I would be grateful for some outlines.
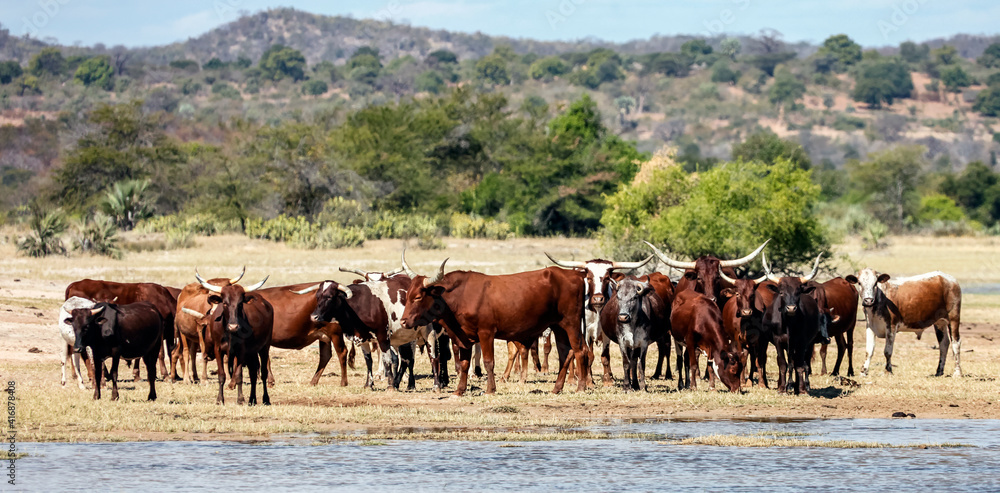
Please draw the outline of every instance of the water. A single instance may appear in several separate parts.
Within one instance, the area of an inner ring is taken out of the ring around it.
[[[750,448],[670,445],[657,440],[616,439],[537,442],[390,441],[383,445],[349,442],[315,445],[309,436],[256,443],[214,442],[56,443],[21,443],[18,449],[31,455],[17,462],[17,491],[65,491],[102,489],[154,491],[176,489],[300,491],[305,489],[348,491],[376,488],[380,491],[618,491],[800,491],[805,488],[827,491],[931,490],[1000,491],[1000,420],[840,420],[686,421],[627,421],[604,423],[586,428],[593,431],[654,434],[669,439],[716,434],[803,433],[806,440],[850,440],[896,444],[962,443],[969,447],[934,449]]]

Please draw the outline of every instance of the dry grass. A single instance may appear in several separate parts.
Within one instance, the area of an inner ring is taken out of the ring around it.
[[[962,363],[966,378],[931,377],[937,363],[936,341],[931,333],[919,341],[910,333],[897,337],[892,376],[883,371],[882,341],[878,341],[869,377],[854,376],[857,387],[820,374],[816,363],[812,397],[777,394],[774,389],[749,388],[740,394],[708,390],[704,382],[697,391],[675,392],[676,382],[649,381],[649,393],[625,393],[617,388],[597,388],[579,394],[571,384],[561,396],[550,393],[555,376],[529,373],[528,383],[499,382],[497,395],[482,395],[485,382],[472,377],[472,389],[463,397],[432,393],[426,356],[417,356],[418,392],[396,393],[363,390],[361,369],[349,370],[350,387],[337,387],[339,367],[334,358],[318,386],[308,386],[317,358],[316,346],[299,351],[271,350],[278,385],[271,391],[272,407],[236,407],[234,391],[226,391],[227,406],[214,405],[217,386],[214,374],[207,385],[157,383],[158,402],[145,402],[147,384],[123,382],[121,401],[92,401],[90,391],[60,386],[55,317],[66,283],[85,277],[130,281],[153,281],[179,287],[193,280],[194,266],[207,276],[230,276],[246,263],[250,282],[271,274],[268,286],[328,278],[347,282],[351,276],[336,271],[339,265],[385,271],[397,266],[402,241],[373,241],[361,249],[306,251],[236,236],[198,238],[197,248],[130,254],[124,262],[94,257],[29,259],[16,256],[11,245],[0,245],[0,377],[17,382],[17,415],[21,439],[72,441],[246,439],[308,434],[339,439],[385,440],[390,439],[538,440],[609,437],[580,427],[624,418],[861,417],[888,417],[895,411],[914,413],[919,418],[993,418],[1000,408],[996,376],[1000,374],[999,296],[972,294],[964,296]],[[1000,282],[1000,270],[991,267],[997,251],[993,239],[894,238],[888,250],[858,254],[852,242],[840,247],[864,264],[892,273],[909,274],[938,269],[953,273],[964,285]],[[409,250],[408,259],[417,270],[430,273],[447,256],[449,268],[505,273],[547,266],[543,251],[569,260],[595,257],[595,241],[551,238],[506,241],[447,240],[448,249],[433,251]],[[864,358],[864,322],[855,329],[855,370],[860,371]],[[773,446],[800,446],[793,437],[769,435],[745,439],[781,441]],[[506,345],[497,344],[497,374],[506,364]],[[621,375],[620,353],[612,348],[612,370]],[[651,375],[657,353],[651,349],[646,369]],[[773,351],[769,377],[776,379]],[[946,371],[950,375],[954,362],[950,354]],[[835,347],[827,363],[832,369]]]

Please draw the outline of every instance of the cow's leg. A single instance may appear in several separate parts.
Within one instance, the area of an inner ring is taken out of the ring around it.
[[[328,363],[332,356],[332,346],[330,342],[319,341],[319,361],[317,369],[310,383],[313,386],[317,385],[319,381],[323,371]],[[273,387],[273,376],[269,371],[268,373],[269,377],[268,384]]]
[[[821,345],[819,353],[821,361],[821,375],[826,375],[827,373],[826,362],[826,358],[829,344],[823,343]],[[838,344],[838,353],[840,353],[840,347]]]
[[[194,384],[198,380],[197,369],[197,356],[199,347],[189,340],[186,336],[182,335],[180,347],[183,353],[183,365],[184,381]],[[203,371],[203,377],[208,377]]]
[[[408,361],[408,375],[407,390],[411,391],[415,390],[415,377],[414,373],[415,369],[415,361],[417,353],[417,340],[410,342],[410,355]]]
[[[949,334],[951,341],[951,347],[954,354],[955,362],[955,370],[952,377],[961,377],[962,375],[960,364],[961,343],[960,332],[960,325],[958,316],[957,314],[949,320],[948,323],[950,330]]]
[[[483,374],[482,369],[482,343],[476,343],[474,347],[474,355],[475,363],[474,372],[477,378],[482,378]]]
[[[756,371],[758,372],[758,386],[765,389],[768,388],[767,374],[766,370],[767,352],[768,344],[766,340],[762,338],[758,343],[755,348]]]
[[[553,388],[552,393],[557,393],[561,392],[565,384],[569,368],[570,362],[574,355],[573,354],[568,336],[563,330],[559,330],[553,329],[553,333],[555,340],[559,364],[559,368],[556,380]]]
[[[610,358],[610,339],[601,333],[603,343],[602,345],[601,360],[603,368],[603,375],[602,382],[604,387],[611,387],[614,383],[613,373],[611,369]]]
[[[775,342],[776,352],[776,360],[778,368],[778,376],[777,389],[779,393],[785,393],[787,390],[788,366],[786,356],[785,342]]]
[[[120,357],[116,355],[112,357],[111,375],[112,389],[112,396],[111,400],[116,401],[119,399],[119,394],[117,385],[118,377],[118,372]]]
[[[520,382],[522,384],[526,384],[527,378],[528,365],[529,357],[529,346],[520,343],[519,351],[520,367],[521,365],[520,377],[521,375]]]
[[[413,361],[415,357],[415,350],[414,352],[415,341],[400,345],[397,349],[400,362],[392,383],[395,388],[398,389],[405,373],[409,370],[409,375],[408,390],[415,390],[415,384],[413,374]]]
[[[693,339],[689,339],[687,342],[687,346],[685,351],[688,360],[686,368],[689,387],[692,390],[697,390],[697,382],[700,377],[698,364],[699,356],[699,348],[694,343]]]
[[[535,340],[529,349],[532,360],[533,365],[536,373],[541,373],[542,371],[541,363],[539,355],[539,340]]]
[[[939,363],[934,376],[942,376],[944,373],[944,369],[948,352],[950,345],[950,337],[948,333],[947,325],[941,321],[937,321],[934,325],[935,333],[938,341],[939,351]]]
[[[137,358],[136,360],[128,361],[125,363],[133,368],[133,382],[138,382],[141,380],[140,375],[140,366],[139,361]]]
[[[483,365],[486,372],[486,394],[494,394],[496,390],[496,385],[494,369],[495,369],[495,357],[493,331],[489,330],[482,330],[479,334],[479,339],[482,350]]]
[[[101,396],[101,391],[102,381],[103,372],[99,371],[95,371],[93,375],[94,392],[93,397],[94,400],[100,400]],[[102,367],[103,365],[103,360],[98,358],[98,354],[94,354],[94,358],[95,366]],[[86,346],[81,353],[86,354]]]
[[[641,342],[640,344],[639,352],[636,364],[637,365],[638,385],[638,390],[647,391],[645,372],[645,367],[646,357],[648,350],[648,342]]]
[[[167,375],[167,371],[165,363],[164,354],[166,352],[169,356],[169,352],[165,351],[166,346],[167,348],[167,341],[164,339],[159,346],[159,349],[157,357],[158,363],[159,374],[166,376]]]
[[[670,355],[672,342],[670,333],[668,331],[661,340],[662,344],[659,341],[657,345],[658,353],[662,349],[664,356],[663,360],[665,363],[664,374],[663,378],[669,381],[673,377],[670,365]]]
[[[233,369],[234,373],[232,379],[237,389],[237,405],[242,405],[246,403],[243,393],[243,368],[249,364],[245,361],[248,355],[243,355],[243,357],[236,357]],[[249,355],[250,358],[256,357],[256,355]]]
[[[348,386],[347,371],[347,348],[342,334],[336,334],[331,339],[331,343],[337,354],[340,367],[340,373],[341,377],[340,386]]]
[[[542,336],[544,340],[542,348],[543,349],[542,370],[543,373],[548,373],[549,369],[548,362],[551,351],[552,350],[551,333]]]
[[[839,374],[844,355],[847,349],[846,334],[842,333],[836,336],[835,338],[837,346],[837,355],[836,362],[831,375],[838,376]],[[824,374],[825,372],[825,353],[824,355]]]
[[[853,367],[853,345],[854,327],[852,327],[845,333],[846,341],[846,352],[848,360],[848,369],[847,376],[853,376],[855,375]]]
[[[382,349],[382,343],[380,342],[379,344],[381,352],[382,373],[387,380],[387,391],[394,391],[398,389],[395,386],[396,379],[395,381],[396,370],[398,366],[398,356],[391,346],[386,346],[386,349]]]
[[[442,389],[446,387],[450,384],[450,379],[448,369],[448,361],[453,358],[450,343],[450,338],[442,331],[437,337],[437,345],[439,354],[441,378],[441,387]]]
[[[370,341],[361,342],[360,345],[366,366],[366,378],[364,387],[374,391],[373,359],[372,352],[372,345]]]
[[[267,386],[263,384],[268,378],[270,371],[269,345],[266,345],[257,353],[260,360],[260,367],[262,387],[262,404],[267,406],[271,405]]]
[[[514,364],[519,352],[518,348],[518,344],[513,341],[507,341],[507,363],[504,372],[500,379],[503,382],[507,382],[510,374],[514,367]]]
[[[623,390],[627,392],[632,390],[633,386],[633,375],[630,363],[630,356],[628,348],[623,344],[619,344],[619,347],[622,359],[623,371],[623,378],[621,384]]]
[[[456,369],[459,380],[454,395],[459,396],[463,396],[467,388],[470,363],[472,355],[472,349],[460,348],[457,338],[453,343],[453,351],[455,355]]]
[[[248,406],[254,406],[257,404],[256,387],[258,373],[261,367],[259,359],[257,354],[252,354],[247,358],[246,367],[249,375],[250,385],[250,390],[249,397],[247,402]],[[262,386],[266,387],[266,381],[262,381]]]
[[[866,328],[866,359],[862,371],[862,376],[866,376],[869,371],[871,360],[873,356],[875,347],[875,333],[869,324]]]
[[[215,357],[217,365],[217,374],[219,386],[218,385],[217,405],[224,405],[224,395],[223,393],[226,380],[226,370],[223,359],[222,354],[220,354],[219,343],[216,341],[215,350]],[[207,373],[206,378],[207,380]]]
[[[891,358],[893,350],[894,342],[895,337],[897,333],[897,327],[889,327],[886,332],[886,340],[884,349],[884,353],[886,360],[886,371],[891,374],[892,370]]]
[[[149,392],[147,398],[150,401],[155,401],[157,397],[155,387],[157,360],[158,356],[163,356],[160,351],[153,352],[152,351],[143,357],[143,361],[145,365],[147,373],[147,378],[149,385]],[[162,350],[162,343],[159,348]],[[136,364],[138,365],[138,359]],[[164,370],[166,369],[164,365]]]

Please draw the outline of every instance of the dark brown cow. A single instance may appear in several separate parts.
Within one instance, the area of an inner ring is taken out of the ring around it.
[[[192,383],[199,379],[196,366],[196,353],[202,351],[202,376],[207,379],[207,360],[214,358],[215,351],[210,328],[210,319],[204,316],[212,307],[208,301],[210,291],[204,288],[200,280],[183,287],[177,297],[176,310],[174,318],[174,330],[179,343],[171,355],[171,374],[173,379],[177,380],[177,363],[180,362],[184,382]],[[245,266],[240,275],[233,278],[215,278],[206,282],[218,287],[238,283],[245,273]]]
[[[541,335],[546,328],[551,328],[557,342],[560,366],[553,393],[561,392],[568,370],[568,360],[575,355],[577,366],[578,390],[586,390],[585,369],[588,363],[582,328],[585,286],[580,273],[555,267],[515,274],[492,276],[475,272],[457,271],[444,274],[444,262],[434,277],[419,276],[408,268],[404,257],[403,266],[413,280],[406,297],[406,306],[402,317],[404,327],[418,327],[433,322],[441,322],[452,339],[460,369],[459,381],[455,394],[463,395],[467,387],[471,350],[475,342],[481,343],[487,378],[486,394],[494,394],[496,389],[494,370],[494,339],[498,338],[529,345]]]
[[[953,351],[955,359],[954,377],[961,377],[960,358],[960,336],[961,288],[955,278],[942,272],[937,271],[911,277],[889,279],[889,274],[881,274],[871,269],[864,269],[856,276],[847,276],[847,281],[860,286],[862,302],[867,322],[866,337],[866,360],[862,374],[867,374],[874,349],[876,337],[885,338],[886,371],[892,373],[891,359],[895,335],[899,330],[916,332],[918,337],[927,327],[934,326],[939,346],[939,363],[935,375],[943,376],[949,345]]]
[[[84,308],[72,310],[70,320],[64,321],[72,324],[75,335],[74,350],[83,354],[85,347],[89,347],[93,353],[95,368],[101,368],[104,360],[111,356],[112,400],[117,400],[119,396],[117,384],[118,368],[120,358],[132,359],[141,358],[145,364],[149,386],[148,400],[155,400],[156,358],[162,344],[163,323],[156,306],[148,302],[143,301],[124,305],[101,302],[91,309]],[[95,379],[94,400],[101,398],[101,379],[103,371],[98,371],[94,375]]]
[[[65,301],[74,296],[92,300],[96,302],[106,302],[125,305],[145,300],[153,305],[164,322],[163,339],[167,344],[168,355],[174,348],[174,314],[176,303],[176,298],[168,288],[154,283],[123,283],[99,280],[85,279],[69,284],[65,291]],[[166,378],[167,371],[162,350],[158,356],[158,364],[160,373]],[[134,370],[134,379],[138,380],[138,365]],[[87,359],[88,371],[92,371],[91,364]],[[86,359],[85,354],[80,355]]]
[[[811,372],[811,360],[815,343],[819,340],[824,315],[815,296],[817,284],[811,282],[817,274],[822,253],[817,259],[811,274],[804,277],[794,276],[778,277],[772,274],[765,258],[762,262],[768,279],[776,284],[766,286],[774,295],[772,303],[765,315],[766,323],[771,325],[779,341],[784,343],[795,379],[794,394],[807,393],[810,389],[809,377]],[[785,380],[788,369],[783,367],[782,349],[776,344],[778,355],[779,376],[778,389],[780,393],[786,391]]]
[[[274,312],[269,302],[259,294],[254,292],[266,282],[267,278],[257,284],[244,288],[238,284],[229,284],[221,287],[211,284],[196,274],[196,278],[202,286],[210,292],[208,303],[214,307],[205,317],[211,317],[211,328],[215,357],[218,366],[219,388],[216,404],[224,404],[223,390],[226,378],[226,364],[231,368],[237,389],[237,405],[243,405],[242,366],[246,365],[250,378],[250,394],[247,405],[257,405],[256,384],[259,371],[262,381],[262,404],[270,405],[266,382]],[[224,364],[223,355],[228,361]]]
[[[755,326],[761,325],[766,306],[757,294],[757,285],[766,280],[766,275],[756,279],[733,279],[720,270],[719,276],[734,287],[723,289],[720,293],[722,297],[727,299],[722,311],[723,325],[727,335],[741,351],[741,359],[745,371],[747,367],[747,361],[751,348],[756,346],[759,333]],[[744,374],[743,381],[748,380]],[[750,341],[751,335],[755,339]]]
[[[720,270],[729,269],[745,265],[754,259],[757,255],[761,253],[770,240],[768,240],[750,254],[737,260],[721,260],[714,256],[708,255],[699,257],[694,262],[684,262],[675,260],[668,257],[656,247],[649,242],[645,242],[662,262],[670,267],[683,270],[684,274],[675,287],[675,291],[693,290],[706,295],[713,302],[717,302],[721,290],[731,286],[719,277]],[[719,302],[720,310],[723,304]]]
[[[828,336],[835,339],[837,346],[837,356],[832,375],[838,376],[845,352],[848,359],[848,365],[847,376],[854,376],[853,363],[853,343],[854,331],[857,319],[858,299],[858,293],[852,284],[843,278],[837,277],[818,285],[815,295],[821,306],[826,312],[829,319],[827,327]],[[826,357],[828,344],[824,343],[820,349],[820,356],[822,364],[822,374],[827,374]]]
[[[722,314],[716,303],[706,295],[688,289],[677,293],[672,304],[670,320],[676,348],[679,355],[683,350],[686,357],[683,370],[678,368],[678,388],[697,388],[698,370],[698,350],[705,352],[717,378],[732,392],[740,392],[742,367],[739,350],[732,341],[727,340],[722,324]]]

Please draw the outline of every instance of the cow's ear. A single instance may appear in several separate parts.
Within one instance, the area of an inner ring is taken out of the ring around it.
[[[766,287],[774,293],[777,294],[779,291],[779,289],[777,285],[771,284],[767,284]]]
[[[761,296],[755,294],[754,299],[754,308],[758,311],[762,313],[766,311],[766,306],[764,306],[764,302]]]
[[[68,325],[72,325],[72,319],[70,318],[65,318],[63,322]]]
[[[809,284],[805,285],[801,288],[801,293],[805,294],[809,294],[815,290],[815,286],[813,285],[807,285]]]
[[[246,298],[245,296],[244,303],[247,304],[251,304],[256,298],[252,296],[247,296]]]
[[[684,273],[684,277],[690,280],[696,280],[698,279],[698,275],[696,272],[692,271],[687,271]]]
[[[210,295],[207,300],[209,304],[214,305],[221,304],[223,300],[220,296],[216,295]]]
[[[890,278],[890,274],[882,274],[878,276],[877,281],[879,283],[883,283],[887,282]]]
[[[445,290],[444,287],[438,285],[434,285],[428,288],[427,289],[427,293],[432,296],[438,296],[436,297],[442,296]]]
[[[724,297],[729,298],[734,296],[738,294],[736,290],[732,288],[725,288],[720,291],[720,295]]]
[[[844,278],[847,282],[848,282],[852,284],[858,284],[859,282],[858,278],[853,275],[849,275]]]

